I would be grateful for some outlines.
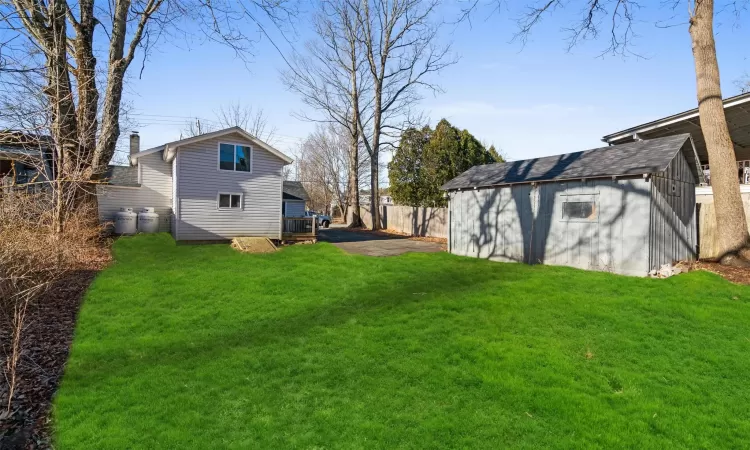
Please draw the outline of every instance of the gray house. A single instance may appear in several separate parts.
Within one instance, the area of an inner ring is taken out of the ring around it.
[[[140,151],[140,139],[137,133],[132,134],[130,142],[130,167],[110,166],[109,184],[97,187],[100,219],[109,221],[121,207],[131,207],[137,210],[144,207],[153,207],[160,216],[160,231],[170,231],[177,240],[225,240],[240,236],[266,237],[280,240],[282,236],[282,217],[283,167],[291,163],[292,159],[238,127],[226,129],[172,142],[146,150]]]
[[[497,260],[572,266],[580,268],[643,276],[665,263],[696,258],[696,243],[695,185],[703,178],[692,140],[688,134],[636,142],[557,156],[473,167],[444,185],[449,197],[449,251],[455,254]]]
[[[22,187],[28,190],[39,190],[44,188],[50,180],[54,179],[54,167],[53,148],[54,144],[48,136],[39,136],[17,131],[0,131],[0,187]]]
[[[301,182],[297,181],[284,181],[283,184],[282,209],[282,215],[285,217],[305,217],[306,203],[309,199],[309,196]]]

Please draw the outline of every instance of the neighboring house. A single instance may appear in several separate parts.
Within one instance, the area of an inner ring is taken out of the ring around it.
[[[449,251],[455,254],[496,260],[561,265],[633,275],[644,275],[666,263],[695,258],[697,241],[695,186],[703,178],[690,134],[635,142],[563,155],[473,167],[444,185],[450,199],[448,241]]]
[[[371,202],[371,195],[369,190],[360,191],[360,206],[365,206],[365,205],[369,206]],[[380,195],[380,206],[391,206],[394,204],[391,195]]]
[[[691,134],[705,179],[705,187],[697,187],[698,203],[712,202],[710,183],[710,163],[701,127],[698,109],[693,109],[635,126],[604,136],[602,140],[611,145],[631,142],[643,139],[650,139],[687,133]],[[750,92],[724,99],[724,109],[738,165],[738,182],[746,202],[750,200]]]
[[[99,215],[102,220],[111,220],[121,207],[130,207],[136,210],[152,206],[160,216],[160,230],[171,232],[176,240],[225,240],[240,236],[266,237],[281,240],[282,228],[283,167],[292,162],[291,158],[238,127],[234,127],[198,136],[167,143],[157,147],[140,151],[140,137],[135,132],[130,138],[130,167],[111,166],[109,172],[110,184],[97,187],[99,197]]]
[[[306,209],[306,202],[309,201],[309,196],[300,181],[284,181],[283,184],[282,209],[282,215],[285,217],[304,217]]]
[[[40,189],[49,181],[53,179],[54,169],[52,145],[48,137],[33,136],[22,132],[12,131],[0,131],[0,186],[24,186],[34,189]]]

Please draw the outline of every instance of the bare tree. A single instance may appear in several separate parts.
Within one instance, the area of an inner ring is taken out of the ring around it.
[[[714,20],[716,12],[713,0],[676,0],[666,3],[674,11],[685,5],[688,12],[687,23],[692,45],[696,78],[698,106],[702,132],[705,140],[711,167],[712,185],[716,207],[716,218],[720,241],[721,263],[729,265],[750,266],[750,240],[737,177],[736,158],[724,111],[714,36]],[[625,55],[631,53],[631,45],[634,35],[634,26],[637,22],[636,13],[644,6],[632,0],[598,1],[564,2],[560,0],[543,0],[529,6],[518,22],[519,30],[517,37],[523,42],[546,15],[567,7],[580,9],[582,13],[575,22],[565,29],[569,32],[568,43],[570,48],[583,40],[598,38],[604,31],[608,43],[604,53]],[[725,6],[737,15],[745,8],[736,2],[728,1]],[[463,13],[465,18],[478,6],[479,0],[471,0]],[[675,16],[671,13],[667,20],[671,20]],[[492,1],[495,6],[500,3]]]
[[[359,212],[359,176],[360,114],[366,105],[362,105],[360,99],[361,94],[366,88],[361,75],[364,58],[359,46],[362,39],[362,30],[356,16],[356,6],[346,0],[325,0],[320,3],[320,8],[314,20],[315,39],[306,45],[307,54],[303,56],[295,53],[289,62],[289,70],[282,74],[282,79],[289,89],[299,94],[305,104],[318,112],[319,116],[299,115],[303,119],[322,123],[333,124],[348,133],[349,190],[348,195],[349,215],[346,221],[352,226],[359,226],[361,222]]]
[[[429,76],[456,62],[456,58],[451,55],[449,46],[438,46],[436,42],[440,26],[433,18],[439,2],[435,0],[384,0],[355,2],[350,0],[353,9],[357,14],[358,25],[362,30],[359,41],[367,63],[366,73],[369,78],[368,104],[372,106],[369,117],[365,114],[360,114],[358,123],[364,144],[370,156],[370,173],[371,191],[370,210],[374,229],[379,228],[379,180],[381,147],[388,144],[388,139],[411,125],[409,118],[411,109],[419,101],[424,90],[439,92],[438,85],[429,80]]]
[[[347,217],[349,211],[351,186],[349,184],[353,178],[357,178],[360,184],[355,188],[358,190],[367,186],[368,180],[369,162],[366,151],[360,147],[358,177],[351,177],[349,173],[349,138],[348,131],[331,124],[326,126],[320,126],[304,140],[301,146],[299,158],[299,178],[303,183],[310,196],[313,209],[319,209],[328,210],[333,202],[340,207],[343,217]]]
[[[228,0],[116,0],[100,3],[90,0],[44,2],[29,0],[0,0],[0,21],[11,38],[26,44],[14,47],[10,59],[5,52],[2,71],[38,70],[44,81],[45,102],[52,120],[49,132],[55,142],[57,175],[69,179],[74,172],[87,180],[101,178],[113,156],[121,130],[120,121],[124,84],[128,70],[139,52],[145,62],[150,49],[171,32],[179,32],[175,22],[191,17],[204,25],[202,29],[208,37],[229,44],[240,56],[252,46],[252,40],[243,31],[249,22],[263,27],[257,19],[261,13],[279,26],[294,12],[290,5],[295,0],[250,0],[237,2]],[[22,63],[34,57],[28,49],[38,50],[37,68],[8,67],[9,60]],[[96,56],[102,48],[107,51],[107,58],[100,63]],[[103,82],[97,78],[101,71],[104,75]],[[57,220],[61,228],[64,217]]]
[[[218,129],[227,128],[236,126],[241,128],[261,140],[269,144],[273,144],[277,128],[268,124],[268,118],[263,109],[254,109],[252,106],[244,105],[240,102],[236,102],[225,106],[221,106],[215,113],[216,120],[208,121],[197,118],[193,121],[188,122],[182,132],[188,136],[195,136],[214,131]]]
[[[257,138],[267,143],[271,144],[277,131],[275,127],[268,124],[268,118],[263,109],[254,110],[252,106],[243,105],[239,102],[224,106],[222,106],[216,114],[220,125],[224,127],[238,126]]]

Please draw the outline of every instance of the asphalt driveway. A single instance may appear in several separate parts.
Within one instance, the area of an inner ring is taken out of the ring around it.
[[[338,228],[330,228],[328,229],[320,229],[318,239],[321,241],[329,242],[338,247],[350,253],[372,256],[394,256],[409,252],[439,252],[443,250],[441,243],[414,240],[399,236],[386,236],[364,231],[360,232],[356,231],[349,231]]]

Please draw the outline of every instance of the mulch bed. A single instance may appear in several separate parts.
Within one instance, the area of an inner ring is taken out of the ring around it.
[[[10,416],[4,413],[7,402],[8,388],[4,379],[0,385],[0,449],[28,449],[51,448],[51,439],[49,421],[50,405],[63,373],[73,336],[77,316],[84,293],[93,280],[97,272],[93,270],[80,270],[57,282],[31,309],[23,339],[23,351],[18,370],[19,380]],[[10,330],[2,329],[0,333],[0,342],[9,342]],[[0,355],[3,362],[5,355]]]
[[[720,264],[716,262],[706,261],[698,261],[691,265],[690,270],[704,270],[715,273],[733,283],[750,285],[750,268],[741,268],[726,266]]]

